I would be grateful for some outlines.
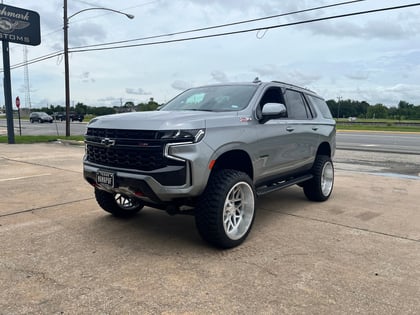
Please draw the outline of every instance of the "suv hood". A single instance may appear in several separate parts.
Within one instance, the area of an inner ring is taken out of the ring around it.
[[[93,119],[89,122],[88,127],[93,128],[120,129],[162,130],[187,129],[198,129],[206,127],[206,120],[219,119],[223,117],[228,118],[237,117],[237,112],[215,112],[193,111],[151,111],[147,112],[135,112],[102,116]]]

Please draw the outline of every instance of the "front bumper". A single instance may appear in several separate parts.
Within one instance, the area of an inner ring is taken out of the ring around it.
[[[115,193],[120,193],[130,197],[142,199],[149,202],[158,203],[162,203],[170,201],[176,198],[181,198],[190,195],[192,190],[191,182],[190,169],[189,167],[185,167],[185,181],[183,184],[175,186],[171,185],[165,185],[171,183],[171,181],[177,181],[177,174],[181,172],[178,170],[171,172],[170,171],[154,175],[135,172],[128,170],[122,170],[110,167],[105,167],[84,161],[84,177],[90,184],[96,188]],[[96,180],[97,173],[104,170],[113,173],[115,177],[114,187],[98,184]],[[161,177],[166,177],[164,185],[157,180]]]

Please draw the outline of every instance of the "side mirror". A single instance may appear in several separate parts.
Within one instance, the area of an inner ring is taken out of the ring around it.
[[[263,106],[262,113],[262,118],[259,122],[264,123],[267,121],[271,119],[285,117],[287,116],[287,110],[284,104],[278,103],[267,103]]]

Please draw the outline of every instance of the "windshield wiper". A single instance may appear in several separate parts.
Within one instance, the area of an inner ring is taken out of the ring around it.
[[[186,109],[184,110],[197,111],[201,111],[212,112],[215,110],[205,109]]]

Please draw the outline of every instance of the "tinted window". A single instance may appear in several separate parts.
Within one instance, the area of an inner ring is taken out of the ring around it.
[[[267,103],[281,103],[283,104],[284,102],[281,89],[276,87],[272,87],[268,89],[267,89],[264,94],[260,101],[260,106],[262,107]]]
[[[256,114],[258,118],[258,119],[262,118],[262,109],[266,103],[279,103],[284,104],[283,96],[282,93],[281,88],[277,87],[269,87],[264,93],[259,102],[259,105],[256,110]]]
[[[222,85],[218,86],[210,86],[190,89],[179,95],[165,105],[161,110],[166,111],[184,110],[221,111],[237,111],[246,108],[255,92],[258,87],[254,85]]]
[[[308,100],[316,107],[318,108],[324,118],[331,119],[333,118],[327,104],[326,103],[323,99],[310,95],[307,95]]]
[[[299,92],[291,90],[286,90],[285,97],[287,110],[288,112],[288,117],[291,119],[308,119],[308,115],[306,106],[303,97],[303,95]]]

